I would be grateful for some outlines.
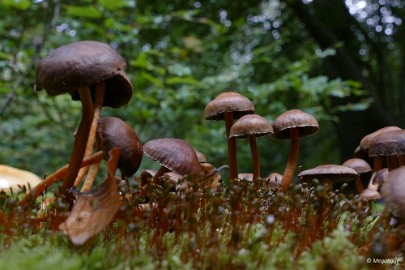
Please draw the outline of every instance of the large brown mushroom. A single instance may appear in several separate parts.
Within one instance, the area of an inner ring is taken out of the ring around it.
[[[237,166],[236,149],[236,142],[235,138],[229,138],[230,129],[233,124],[233,120],[241,117],[246,114],[252,114],[255,110],[253,103],[247,98],[235,92],[223,92],[210,102],[209,102],[205,108],[204,115],[205,119],[210,120],[224,120],[226,127],[226,135],[228,147],[228,162],[230,174],[230,179],[236,179],[238,176]]]
[[[81,164],[86,152],[86,148],[92,150],[94,139],[94,134],[91,134],[90,129],[94,133],[96,129],[97,117],[102,106],[108,106],[116,108],[128,103],[133,93],[132,85],[124,73],[126,66],[125,60],[109,45],[95,41],[80,41],[58,48],[53,51],[46,57],[38,62],[36,72],[36,79],[35,90],[40,90],[44,88],[49,95],[53,96],[68,92],[75,100],[79,99],[82,103],[82,118],[76,134],[72,151],[69,163],[69,169],[62,186],[62,191],[65,191],[72,187],[77,176]]]
[[[159,178],[165,173],[171,171],[184,176],[196,177],[200,177],[203,172],[195,151],[188,143],[183,140],[174,138],[161,138],[157,139],[151,140],[144,144],[143,149],[144,153],[150,158],[161,164],[161,168],[156,173],[153,178],[154,183],[159,183]]]
[[[297,109],[292,109],[278,116],[272,124],[274,132],[272,136],[277,139],[290,139],[291,144],[290,149],[290,153],[288,161],[284,171],[281,186],[282,190],[286,190],[290,184],[293,178],[295,170],[297,165],[299,153],[299,138],[309,136],[314,134],[318,132],[319,128],[318,122],[313,116],[302,111]]]
[[[253,163],[253,181],[256,181],[260,176],[260,163],[258,150],[256,142],[256,137],[259,137],[273,134],[273,129],[271,125],[268,120],[261,116],[256,114],[248,114],[243,116],[235,122],[232,126],[230,131],[229,138],[248,138],[250,146]]]

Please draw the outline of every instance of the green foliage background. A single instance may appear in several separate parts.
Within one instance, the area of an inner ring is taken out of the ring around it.
[[[297,108],[312,114],[318,119],[321,129],[317,135],[302,140],[300,164],[306,168],[322,163],[341,163],[333,126],[338,120],[336,113],[341,111],[366,109],[371,100],[362,96],[361,85],[355,82],[329,78],[317,71],[324,59],[336,53],[334,49],[321,50],[313,40],[307,38],[302,30],[302,26],[281,1],[173,1],[164,4],[160,1],[110,0],[85,1],[7,0],[0,3],[0,137],[0,162],[32,171],[40,175],[48,174],[67,163],[73,139],[72,135],[80,118],[80,104],[71,101],[69,96],[48,97],[44,91],[35,92],[35,62],[57,47],[80,40],[97,40],[111,44],[129,62],[127,71],[135,89],[134,97],[127,106],[114,110],[106,108],[102,114],[118,116],[130,123],[144,143],[151,139],[162,137],[175,137],[184,139],[206,155],[210,162],[218,166],[226,163],[225,129],[223,123],[204,120],[203,114],[206,104],[223,91],[236,91],[250,98],[256,106],[256,112],[271,121],[288,109]],[[276,141],[265,137],[258,140],[261,155],[263,176],[274,171],[282,172],[288,155],[289,145],[288,141]],[[238,141],[239,172],[251,172],[250,153],[247,141]],[[346,102],[341,106],[334,106],[333,100],[345,98],[349,96],[358,96],[357,102]],[[141,168],[157,166],[145,158]]]

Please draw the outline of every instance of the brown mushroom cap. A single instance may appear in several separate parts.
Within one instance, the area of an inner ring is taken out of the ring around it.
[[[329,164],[321,165],[311,169],[305,170],[298,174],[301,181],[309,181],[315,179],[324,180],[328,179],[334,182],[345,182],[354,181],[358,177],[358,173],[355,170],[345,166]]]
[[[319,128],[318,122],[313,116],[302,111],[297,109],[294,109],[287,111],[280,115],[275,120],[272,124],[274,132],[272,137],[280,139],[290,138],[289,130],[293,128],[297,128],[299,133],[299,137],[304,137],[312,135],[318,132]]]
[[[115,108],[119,107],[128,103],[132,96],[133,92],[132,86],[124,71],[126,67],[126,62],[112,47],[107,44],[95,41],[80,41],[57,48],[46,57],[38,62],[36,72],[36,82],[35,89],[40,90],[44,88],[50,96],[68,93],[76,100],[80,98],[76,90],[82,86],[90,86],[102,81],[106,80],[106,92],[103,106],[109,106]]]
[[[119,156],[118,165],[123,177],[131,177],[137,170],[142,162],[143,152],[142,145],[135,131],[124,121],[115,117],[104,117],[99,120],[99,122],[96,139],[98,147],[103,150],[105,158],[108,159],[108,154],[111,149],[115,147],[119,147],[121,151]]]
[[[243,116],[233,124],[231,128],[229,137],[237,137],[244,138],[248,137],[252,135],[258,137],[271,134],[274,132],[272,126],[267,119],[259,115],[255,114],[248,114]]]
[[[369,188],[367,188],[358,196],[361,198],[363,198],[367,200],[377,200],[381,198],[381,195],[377,190]]]
[[[345,161],[342,165],[353,169],[358,173],[360,174],[373,171],[369,163],[362,159],[358,158],[353,158]]]
[[[387,177],[383,184],[381,192],[385,202],[385,205],[390,212],[395,216],[399,218],[405,218],[405,165],[391,171],[390,172]]]
[[[394,130],[392,131],[387,131],[379,134],[374,137],[370,143],[369,148],[369,157],[382,156],[388,156],[405,155],[405,130]]]
[[[389,172],[388,168],[384,168],[378,171],[373,179],[373,182],[371,182],[375,185],[382,186],[382,185],[384,182],[389,173]]]
[[[143,148],[144,152],[147,156],[161,164],[163,166],[176,173],[183,175],[196,176],[200,176],[202,172],[202,169],[197,157],[195,150],[186,142],[180,139],[172,138],[163,138],[151,140],[144,144]]]
[[[236,119],[246,114],[253,113],[255,110],[253,103],[247,98],[235,92],[224,92],[219,95],[213,100],[208,103],[205,108],[204,115],[205,119],[210,120],[224,120],[224,114],[227,112],[233,112],[234,115],[233,118]]]
[[[388,126],[383,128],[382,128],[375,131],[363,137],[359,144],[358,149],[359,147],[358,151],[362,150],[364,151],[368,151],[371,141],[378,135],[385,132],[390,131],[400,130],[402,129],[396,126]]]

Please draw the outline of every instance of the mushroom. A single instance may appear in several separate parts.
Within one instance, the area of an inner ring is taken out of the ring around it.
[[[382,133],[389,131],[401,130],[402,129],[396,126],[386,126],[371,133],[363,137],[360,142],[359,145],[355,151],[355,156],[357,157],[361,156],[365,156],[369,157],[369,150],[371,142],[375,136],[376,136]],[[373,171],[376,172],[382,169],[383,165],[382,163],[382,159],[374,159],[373,166]]]
[[[29,192],[30,188],[34,187],[42,181],[39,177],[32,172],[16,168],[6,165],[0,165],[0,191],[8,192],[9,191],[13,192],[17,192],[21,190],[24,186],[27,192]]]
[[[256,142],[256,137],[259,137],[273,134],[273,129],[271,125],[268,120],[261,116],[256,114],[248,114],[243,116],[233,124],[230,131],[229,138],[248,138],[250,146],[253,163],[253,181],[256,181],[260,176],[260,164],[259,155]]]
[[[226,127],[226,134],[228,149],[228,162],[230,174],[230,179],[236,179],[238,175],[237,167],[236,148],[236,140],[233,138],[229,138],[230,129],[233,123],[233,119],[237,119],[246,114],[254,113],[255,109],[253,103],[247,98],[235,92],[224,92],[219,95],[213,100],[209,102],[205,108],[204,112],[204,116],[206,120],[224,120]]]
[[[405,130],[395,130],[381,133],[377,135],[371,140],[369,148],[369,156],[377,160],[381,159],[385,157],[387,165],[388,170],[390,171],[402,165],[405,165]],[[377,164],[381,164],[383,161],[377,161]],[[382,168],[378,167],[375,169],[378,170]]]
[[[323,164],[325,165],[320,165],[311,169],[305,170],[298,174],[300,180],[305,182],[309,182],[314,179],[317,179],[327,185],[331,189],[334,183],[354,181],[359,175],[354,169],[344,166],[340,165],[328,164]]]
[[[195,150],[186,142],[184,140],[173,138],[163,138],[151,140],[144,144],[143,149],[144,153],[150,158],[161,164],[161,168],[156,173],[153,178],[153,181],[158,184],[159,183],[159,179],[164,173],[172,171],[184,176],[186,175],[192,177],[201,177],[202,169],[197,157]]]
[[[297,109],[292,109],[278,116],[272,124],[274,132],[272,137],[278,139],[290,139],[291,145],[289,158],[283,174],[283,177],[281,185],[282,190],[285,191],[288,187],[293,178],[295,170],[297,165],[299,153],[299,138],[309,136],[314,134],[318,132],[319,128],[318,122],[313,116],[302,111]]]
[[[268,187],[271,188],[279,188],[281,185],[282,177],[283,177],[280,173],[274,172],[272,173],[270,173],[266,179],[268,182]]]
[[[405,220],[405,165],[395,169],[390,172],[387,177],[382,186],[381,192],[384,199],[385,205],[389,212],[396,217]]]
[[[96,136],[97,146],[98,150],[102,150],[104,154],[104,158],[108,161],[108,153],[112,148],[117,147],[121,150],[120,156],[118,162],[118,168],[121,173],[121,178],[127,181],[127,178],[132,176],[138,169],[141,163],[143,155],[142,145],[136,133],[131,126],[119,118],[115,117],[104,117],[99,120]],[[95,164],[94,172],[90,169],[89,175],[84,184],[81,191],[86,191],[90,189],[96,175],[99,164]]]
[[[363,192],[364,188],[360,178],[360,175],[368,173],[372,171],[372,169],[368,162],[362,159],[358,158],[352,158],[347,160],[341,165],[354,169],[358,174],[359,172],[359,176],[358,179],[355,180],[357,190],[359,194]]]
[[[94,134],[90,134],[90,129],[95,134],[96,127],[90,128],[97,123],[97,116],[102,105],[116,108],[120,107],[128,103],[133,93],[132,86],[123,70],[126,68],[126,61],[110,46],[101,42],[91,41],[80,41],[63,46],[54,50],[46,57],[38,62],[36,72],[36,79],[35,90],[41,90],[43,87],[49,95],[53,96],[68,92],[74,100],[81,100],[82,104],[82,118],[77,131],[69,163],[69,169],[62,186],[62,191],[65,191],[72,187],[76,178],[87,148],[91,150]]]
[[[383,168],[375,174],[375,175],[372,179],[372,184],[378,186],[382,186],[388,174],[389,173],[388,168]]]

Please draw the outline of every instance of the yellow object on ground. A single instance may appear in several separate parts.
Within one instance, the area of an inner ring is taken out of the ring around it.
[[[28,191],[34,187],[43,180],[32,172],[19,169],[9,166],[0,164],[0,191],[10,192],[11,191],[16,192],[21,190],[22,186],[26,186]]]

